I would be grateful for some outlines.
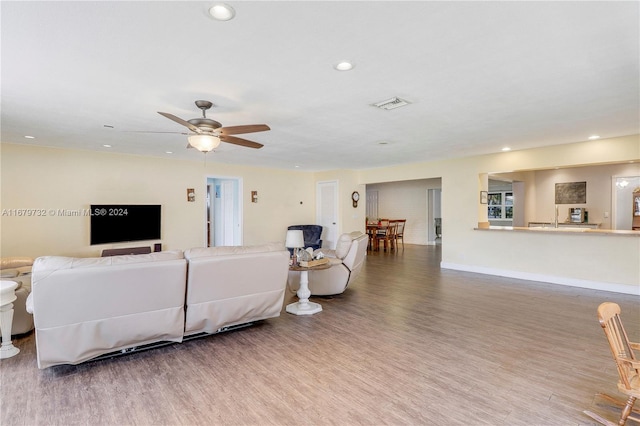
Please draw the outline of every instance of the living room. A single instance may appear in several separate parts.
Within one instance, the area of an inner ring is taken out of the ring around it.
[[[262,66],[269,68],[282,57],[271,58],[275,51],[288,51],[308,59],[309,45],[276,45],[246,66],[256,71],[237,70],[244,59],[224,61],[180,54],[155,62],[159,55],[135,48],[131,55],[116,56],[108,72],[98,57],[109,56],[95,47],[86,21],[81,26],[86,32],[65,38],[55,20],[47,23],[50,40],[34,29],[37,6],[3,3],[3,128],[1,141],[1,256],[99,256],[103,249],[141,244],[90,245],[89,217],[58,214],[59,211],[83,211],[93,204],[157,204],[162,206],[162,239],[148,244],[160,243],[163,251],[206,246],[206,181],[215,176],[242,180],[242,245],[283,242],[289,224],[316,223],[318,182],[337,182],[338,232],[363,231],[367,210],[363,199],[354,208],[350,195],[356,190],[364,197],[368,186],[438,179],[442,190],[442,224],[446,235],[441,247],[424,245],[425,236],[409,242],[407,252],[369,256],[369,267],[348,295],[320,301],[328,309],[314,318],[290,318],[286,315],[258,327],[208,339],[207,342],[189,344],[193,352],[169,346],[161,351],[165,361],[151,350],[129,361],[107,360],[102,368],[95,364],[30,374],[24,385],[10,371],[13,363],[35,371],[34,336],[17,339],[23,352],[12,360],[2,360],[3,377],[13,381],[10,388],[3,382],[3,395],[29,392],[26,388],[44,382],[29,403],[46,405],[46,394],[60,392],[62,400],[81,400],[84,390],[97,400],[84,401],[100,408],[84,410],[74,402],[72,411],[77,418],[54,414],[65,406],[39,407],[36,412],[45,417],[20,417],[24,423],[197,423],[258,424],[260,410],[284,415],[264,423],[294,423],[296,411],[286,407],[300,401],[300,418],[306,408],[316,415],[308,423],[431,423],[415,406],[407,408],[411,415],[395,417],[375,410],[376,404],[392,412],[402,401],[368,396],[365,385],[347,398],[357,416],[345,406],[337,410],[345,418],[323,412],[341,404],[341,397],[328,382],[335,379],[346,394],[351,389],[340,379],[340,357],[330,357],[335,366],[320,365],[320,358],[329,356],[332,342],[339,348],[335,353],[356,360],[347,366],[349,378],[356,381],[370,356],[375,357],[377,312],[384,312],[384,355],[398,355],[398,347],[409,347],[438,312],[452,322],[457,311],[486,316],[506,305],[521,307],[524,317],[517,317],[537,331],[534,334],[542,346],[546,338],[535,328],[536,315],[545,313],[545,299],[559,311],[568,303],[575,318],[569,327],[578,334],[582,348],[598,347],[598,362],[590,365],[590,373],[612,367],[593,307],[595,300],[617,300],[628,312],[640,295],[639,232],[581,233],[485,229],[487,205],[480,202],[488,174],[616,165],[616,170],[603,185],[610,185],[615,176],[640,176],[640,141],[638,115],[638,38],[630,42],[624,35],[637,34],[638,22],[629,24],[624,15],[637,16],[637,3],[613,6],[616,10],[603,29],[617,28],[609,38],[589,32],[584,45],[605,38],[593,51],[585,48],[583,55],[606,52],[610,66],[581,62],[562,50],[547,58],[544,69],[525,74],[526,68],[536,67],[516,54],[509,76],[517,76],[504,89],[502,67],[491,68],[495,75],[476,67],[470,78],[456,81],[445,79],[446,72],[435,70],[430,84],[421,82],[419,93],[400,83],[424,78],[406,78],[385,69],[382,78],[365,77],[363,60],[343,75],[329,66],[311,79],[307,69],[279,70],[283,77],[257,76]],[[186,148],[187,136],[173,135],[141,135],[133,131],[184,131],[179,125],[155,113],[170,111],[186,119],[200,113],[193,108],[193,100],[208,96],[221,107],[208,113],[229,125],[264,121],[273,129],[247,137],[265,144],[261,150],[223,144],[218,150],[207,154]],[[462,390],[443,378],[448,373],[438,370],[438,357],[421,341],[419,349],[432,363],[419,367],[433,394],[413,383],[401,394],[411,402],[430,396],[441,408],[434,420],[454,410],[454,400],[437,398],[449,385],[467,396],[471,388],[484,387],[479,378]],[[238,2],[235,25],[254,8],[249,32],[233,26],[207,36],[213,51],[226,42],[242,53],[242,46],[267,35],[272,26],[262,22],[271,2]],[[491,340],[492,333],[479,325],[467,320],[454,325],[439,323],[442,329],[429,335],[434,347],[455,351],[447,342],[456,336],[448,331],[470,330],[465,335],[488,357],[502,356],[506,359],[518,346],[535,351],[532,341],[513,341],[514,346],[496,354],[482,340]],[[207,374],[201,383],[196,374],[188,377],[201,392],[193,394],[178,383],[180,370],[206,369],[207,353],[220,355],[219,370],[231,364],[228,376]],[[271,377],[267,368],[275,366],[280,375],[280,384],[294,382],[298,368],[310,361],[313,373],[302,378],[302,387],[322,400],[316,410],[302,390],[264,385]],[[79,55],[57,56],[57,61],[18,67],[21,49],[35,56],[56,51],[58,41],[74,40]],[[108,2],[97,2],[97,9],[107,14],[95,39],[96,47],[113,35],[111,44],[128,43],[112,26],[122,22],[110,13],[119,7]],[[194,399],[181,399],[176,393],[163,394],[163,404],[177,407],[175,417],[157,418],[143,407],[160,388],[182,389]],[[575,412],[612,375],[580,383],[581,398],[563,419],[588,423]],[[377,111],[369,103],[402,90],[413,103],[395,111]],[[346,110],[332,101],[352,87],[351,96],[372,114],[402,113],[404,116],[376,115],[365,120],[350,107]],[[113,396],[117,391],[138,384],[127,410],[143,413],[129,418],[108,407],[111,399],[125,405],[127,398]],[[500,411],[496,416],[472,417],[467,423],[527,424],[526,418]],[[414,2],[420,13],[393,12],[392,23],[412,14],[410,34],[423,23],[430,2]],[[199,413],[219,389],[231,388],[222,405],[205,414]],[[250,406],[245,417],[233,397],[241,400],[251,373],[261,382],[247,391],[251,398],[241,402]],[[562,83],[555,83],[554,60],[567,55],[577,62],[562,70]],[[394,333],[411,327],[411,315],[417,315],[418,332],[395,342]],[[349,329],[346,336],[359,344],[349,348],[339,333],[351,325],[368,332],[366,339]],[[432,98],[432,86],[456,87],[461,91],[440,93],[432,107],[424,108]],[[79,5],[57,5],[68,15],[94,16]],[[291,348],[297,339],[316,349],[311,359]],[[382,358],[375,358],[374,371],[389,380],[398,370],[384,370]],[[307,6],[322,16],[337,6],[313,2]],[[297,23],[277,40],[305,33],[305,25]],[[430,23],[439,13],[456,16],[464,4],[429,14]],[[484,30],[482,23],[459,42],[464,46]],[[611,45],[636,47],[610,59]],[[273,358],[254,360],[245,353],[266,350]],[[474,413],[497,408],[480,397]],[[344,16],[360,16],[358,4],[348,3]],[[546,86],[541,100],[523,87]],[[48,213],[38,217],[10,213],[26,209]],[[177,4],[161,5],[157,16],[166,17]],[[550,222],[551,195],[540,201]],[[586,87],[602,80],[611,83],[590,93]],[[405,362],[418,362],[419,355],[407,348]],[[179,66],[173,78],[159,70],[170,65]],[[568,85],[577,74],[588,81],[580,87]],[[598,15],[607,5],[595,4],[586,17]],[[137,34],[152,46],[150,39],[161,29]],[[463,51],[479,62],[473,42]],[[143,81],[153,87],[142,95],[136,81]],[[474,24],[473,12],[463,12],[465,24]],[[572,10],[559,11],[563,28]],[[440,372],[434,383],[428,381],[428,369]],[[556,98],[571,98],[575,105],[556,104]],[[447,419],[458,424],[466,422],[461,413]],[[525,302],[533,293],[536,304],[529,312]],[[565,424],[537,416],[538,424]],[[526,334],[517,324],[504,333]],[[402,259],[415,259],[407,275]],[[487,90],[464,92],[487,81]],[[598,208],[597,222],[605,222],[604,208]],[[380,56],[379,45],[362,49]],[[100,392],[106,381],[114,382],[109,392]],[[314,380],[320,380],[322,393],[313,391]],[[360,40],[351,28],[344,38]],[[50,129],[29,139],[33,129]],[[597,185],[587,184],[587,201]],[[465,369],[468,365],[447,364],[446,368]],[[466,61],[445,69],[460,71]],[[333,61],[324,50],[316,58]],[[486,62],[508,63],[492,55]],[[319,112],[335,108],[339,117]],[[471,295],[488,304],[476,307]],[[193,189],[194,201],[189,200],[184,190]],[[229,30],[237,37],[226,41],[224,34]],[[78,386],[71,394],[61,384]],[[216,72],[217,82],[202,76]],[[414,295],[425,311],[412,305]],[[483,368],[492,369],[491,361],[480,362]],[[364,382],[368,385],[378,382],[374,375]],[[143,4],[121,6],[144,10]],[[441,65],[453,58],[439,55]],[[382,385],[375,391],[389,398]],[[541,46],[548,48],[554,41],[545,39]],[[548,375],[560,375],[563,364]],[[572,300],[588,300],[587,308]],[[511,152],[500,149],[513,141]],[[553,400],[553,393],[535,393]],[[396,160],[396,149],[402,151],[402,160]],[[501,363],[501,373],[513,367]],[[119,378],[119,370],[134,378]],[[506,385],[500,398],[509,398]],[[285,3],[271,5],[280,12]],[[392,132],[404,135],[394,142]],[[536,363],[536,373],[547,372]],[[527,28],[539,28],[534,19]],[[587,140],[596,131],[600,139]],[[67,72],[76,82],[68,85]],[[531,39],[542,35],[530,30]]]

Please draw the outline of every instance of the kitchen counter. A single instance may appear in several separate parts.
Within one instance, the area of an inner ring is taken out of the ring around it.
[[[501,226],[479,227],[473,229],[483,231],[495,231],[518,232],[543,233],[576,234],[582,234],[608,236],[640,237],[640,231],[603,229],[597,229],[585,227],[573,226],[564,226],[565,224],[559,224],[559,228],[555,228],[552,223],[544,227],[542,225],[538,226],[522,227]],[[575,224],[578,225],[585,225],[583,224]]]
[[[585,228],[598,229],[601,224],[599,223],[587,223],[565,222],[559,222],[557,227],[578,228]],[[555,228],[554,223],[550,222],[529,222],[527,226],[537,228],[539,227],[546,228]]]

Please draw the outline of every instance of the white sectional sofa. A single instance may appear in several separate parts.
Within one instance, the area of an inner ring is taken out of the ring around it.
[[[200,333],[213,333],[223,328],[279,316],[282,309],[287,278],[289,259],[289,252],[280,244],[268,244],[263,246],[195,248],[185,251],[185,256],[188,261],[188,269],[186,303],[185,335]]]
[[[200,333],[213,333],[227,327],[278,316],[282,308],[288,269],[288,252],[282,244],[250,247],[231,247],[187,250],[97,258],[77,258],[53,256],[36,258],[32,272],[32,291],[26,307],[34,314],[38,368],[44,368],[61,364],[78,364],[96,357],[117,352],[127,352],[143,346],[163,342],[181,342],[185,336]]]
[[[51,256],[37,258],[32,268],[32,291],[26,306],[34,315],[38,368],[44,368],[59,364],[77,364],[107,353],[128,349],[161,341],[181,342],[183,338],[184,322],[184,298],[186,287],[187,264],[181,250],[141,255],[132,255],[97,258],[78,258]]]

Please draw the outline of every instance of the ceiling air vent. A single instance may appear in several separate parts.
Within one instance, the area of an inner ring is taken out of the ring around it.
[[[407,101],[397,97],[392,97],[394,98],[389,99],[376,103],[375,103],[371,105],[381,109],[388,110],[394,109],[397,108],[408,105],[410,103]]]

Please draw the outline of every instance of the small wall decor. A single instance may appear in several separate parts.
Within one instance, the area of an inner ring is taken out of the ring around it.
[[[187,188],[187,201],[190,202],[195,202],[195,189],[193,188]]]
[[[258,201],[258,192],[256,191],[251,191],[251,202],[253,203],[257,203]]]
[[[487,204],[488,202],[488,192],[486,191],[480,191],[480,203],[483,204]]]
[[[555,204],[586,204],[586,182],[570,182],[568,183],[555,183]]]

